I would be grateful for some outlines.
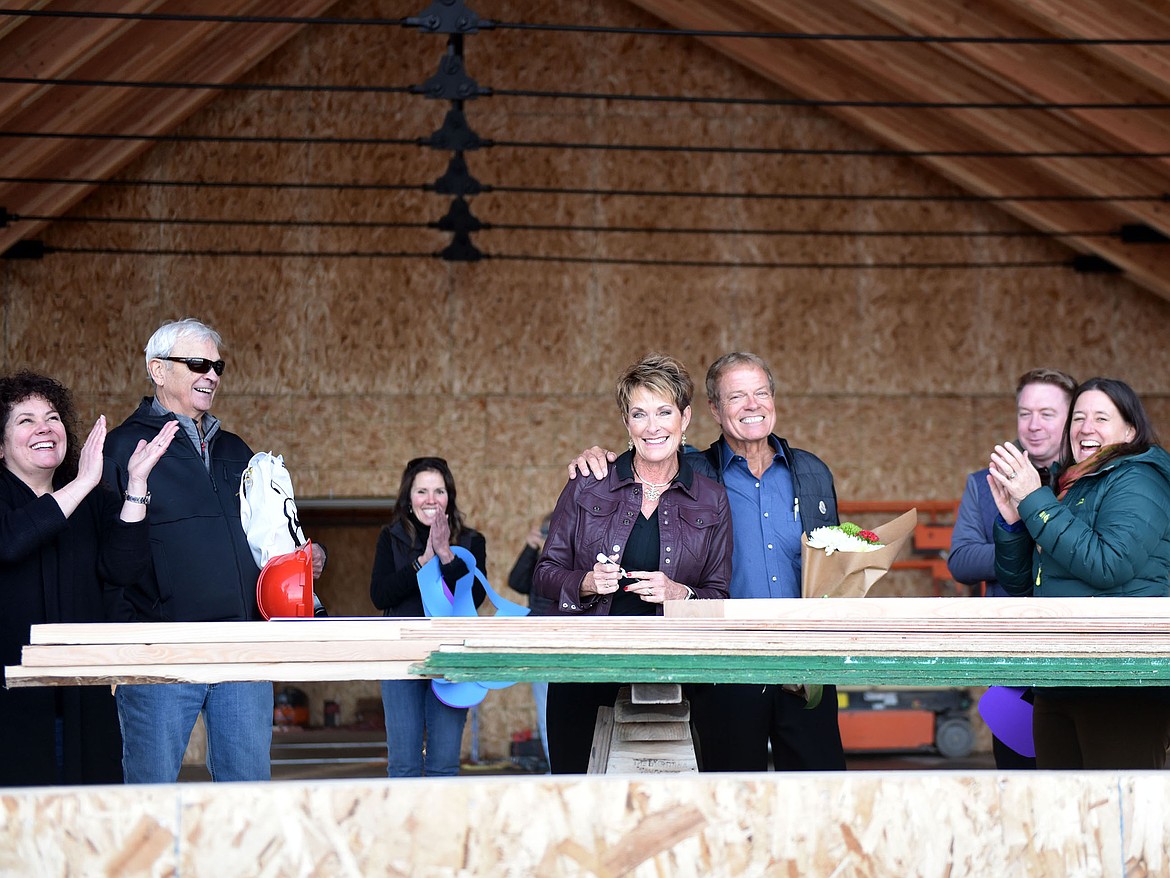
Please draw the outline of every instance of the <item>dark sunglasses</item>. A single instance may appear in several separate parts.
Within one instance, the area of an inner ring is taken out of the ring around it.
[[[188,358],[180,357],[167,356],[157,358],[163,360],[184,363],[192,372],[200,374],[205,374],[212,370],[218,375],[222,375],[226,366],[224,359],[213,361],[209,359],[197,357],[192,357]]]

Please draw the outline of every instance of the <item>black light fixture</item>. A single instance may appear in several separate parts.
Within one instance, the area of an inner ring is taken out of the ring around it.
[[[1170,243],[1170,238],[1160,231],[1145,223],[1122,224],[1118,233],[1121,241],[1128,244],[1161,244]]]
[[[1121,274],[1122,269],[1110,261],[1096,254],[1082,254],[1074,257],[1071,264],[1075,272],[1082,273]]]

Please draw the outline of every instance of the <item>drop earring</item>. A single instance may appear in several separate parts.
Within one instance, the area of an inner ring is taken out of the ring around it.
[[[634,445],[633,447],[632,437],[627,439],[627,450],[633,450]]]
[[[685,431],[684,431],[681,436],[681,445],[685,447],[687,443],[687,439]]]

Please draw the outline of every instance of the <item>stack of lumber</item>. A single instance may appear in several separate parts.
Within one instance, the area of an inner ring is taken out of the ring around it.
[[[1170,602],[1162,598],[1111,600],[1084,598],[1055,599],[837,598],[833,599],[700,601],[671,603],[664,618],[566,620],[564,633],[532,632],[519,641],[482,629],[459,645],[444,645],[432,653],[423,666],[428,673],[454,680],[493,679],[506,672],[519,680],[592,681],[726,682],[920,686],[1043,685],[1170,685]],[[561,638],[574,636],[575,643],[567,648]]]
[[[679,684],[635,683],[620,689],[613,708],[602,706],[598,710],[588,768],[589,774],[648,774],[698,773],[698,763],[692,736],[690,706]]]
[[[20,666],[6,669],[9,686],[150,682],[256,680],[273,681],[399,679],[418,674],[459,681],[790,682],[862,685],[1170,685],[1170,601],[1161,598],[1087,599],[842,598],[838,599],[679,602],[669,606],[666,617],[583,617],[435,619],[304,619],[255,623],[36,625]]]
[[[409,678],[411,665],[423,661],[439,643],[432,638],[430,620],[424,619],[284,619],[267,622],[54,624],[32,626],[30,645],[23,647],[21,666],[5,668],[7,686],[114,684],[118,683],[264,681],[331,681]]]

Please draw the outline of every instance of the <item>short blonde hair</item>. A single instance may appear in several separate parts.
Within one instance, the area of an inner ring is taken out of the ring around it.
[[[633,391],[643,387],[673,401],[681,412],[690,406],[694,391],[694,384],[685,367],[677,360],[665,354],[649,353],[641,360],[627,368],[618,379],[616,387],[616,400],[623,418],[628,417]]]
[[[1016,394],[1017,402],[1025,386],[1033,384],[1050,384],[1063,390],[1071,405],[1077,386],[1077,381],[1070,375],[1060,370],[1045,367],[1031,370],[1023,374],[1017,382]]]

